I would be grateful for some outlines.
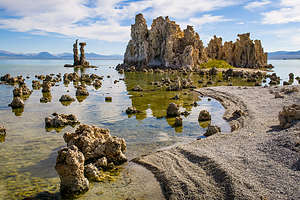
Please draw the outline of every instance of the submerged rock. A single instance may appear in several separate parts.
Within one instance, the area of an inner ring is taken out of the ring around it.
[[[300,120],[300,105],[296,104],[295,104],[288,106],[284,106],[282,111],[280,111],[278,116],[281,128],[287,128],[291,126],[293,121],[298,120]]]
[[[207,121],[211,120],[211,116],[209,112],[206,110],[201,110],[198,117],[198,121]]]
[[[136,86],[131,90],[134,91],[143,91],[143,89],[138,85]]]
[[[105,97],[105,102],[112,102],[112,97]]]
[[[10,107],[15,108],[23,108],[24,106],[24,101],[19,97],[14,97],[13,100],[9,105]]]
[[[78,124],[79,122],[76,116],[72,114],[66,115],[68,114],[61,114],[53,113],[51,117],[46,117],[45,119],[45,123],[46,127],[56,128],[63,127],[69,125],[73,126],[74,125]]]
[[[168,117],[172,117],[179,116],[180,115],[179,108],[175,103],[170,103],[167,109],[167,115]]]
[[[6,128],[5,127],[0,125],[0,136],[5,136],[6,134]]]
[[[84,156],[78,149],[75,145],[71,145],[58,151],[58,156],[56,162],[55,168],[59,176],[61,181],[60,188],[61,194],[64,196],[69,196],[78,195],[87,191],[88,191],[89,187],[89,182],[87,178],[85,178],[84,173],[84,164],[85,160]]]
[[[139,113],[138,109],[137,111],[135,107],[128,107],[126,110],[126,114],[130,114],[128,115],[133,114]]]
[[[220,127],[211,125],[209,125],[205,133],[204,134],[205,137],[208,137],[218,133],[222,131],[221,130]]]

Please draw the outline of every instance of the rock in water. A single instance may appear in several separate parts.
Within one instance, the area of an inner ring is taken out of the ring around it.
[[[205,133],[204,134],[205,137],[208,137],[220,132],[221,132],[221,131],[220,127],[216,126],[209,125]]]
[[[174,127],[178,127],[182,126],[182,118],[180,117],[176,117],[175,120]]]
[[[78,86],[76,92],[76,96],[88,96],[89,94],[89,93],[86,88],[87,87],[82,86]]]
[[[264,52],[260,40],[256,40],[254,41],[250,39],[250,33],[238,34],[239,39],[234,42],[233,41],[222,43],[222,39],[215,36],[209,43],[207,48],[204,48],[203,43],[200,39],[199,35],[194,31],[193,27],[188,25],[186,29],[182,31],[178,25],[167,17],[159,17],[153,20],[150,31],[148,30],[146,21],[141,13],[135,16],[135,23],[131,27],[131,39],[128,44],[125,52],[123,65],[118,65],[117,70],[135,71],[136,70],[131,70],[132,66],[139,71],[143,71],[147,67],[155,68],[159,67],[162,68],[185,69],[197,69],[201,63],[207,62],[210,59],[215,59],[224,60],[236,67],[258,68],[269,67],[267,63],[267,53]]]
[[[70,146],[62,149],[58,151],[58,156],[56,162],[55,168],[59,176],[61,181],[60,188],[61,194],[64,196],[69,196],[78,195],[87,191],[88,191],[89,187],[89,182],[87,178],[85,178],[84,173],[84,164],[85,160],[84,156],[78,149],[74,144]]]
[[[68,146],[76,145],[80,151],[84,154],[86,160],[97,160],[103,158],[101,157],[106,157],[108,163],[112,162],[115,164],[120,164],[126,162],[127,160],[124,154],[126,150],[126,144],[124,139],[116,137],[111,136],[108,129],[100,128],[94,126],[90,126],[81,124],[74,133],[68,133],[68,132],[64,134],[64,139]]]
[[[79,122],[76,116],[72,114],[67,115],[65,114],[61,114],[53,113],[51,117],[46,117],[45,119],[45,123],[46,127],[52,128],[56,128],[63,127],[69,125],[73,126],[74,125],[78,124]]]
[[[15,108],[23,108],[24,106],[24,101],[19,97],[14,97],[13,100],[9,105],[10,107]]]
[[[130,115],[131,114],[135,114],[139,112],[138,109],[137,111],[135,107],[128,107],[126,110],[126,114]]]
[[[131,39],[128,44],[124,58],[124,64],[128,66],[135,66],[139,70],[146,66],[155,67],[178,68],[194,68],[205,60],[206,60],[206,56],[203,44],[198,34],[193,30],[192,26],[188,26],[183,32],[180,28],[174,21],[170,21],[168,17],[157,17],[153,22],[149,31],[146,22],[142,14],[138,14],[135,19],[135,23],[131,27]]]
[[[180,115],[179,108],[175,103],[170,103],[167,109],[167,115],[168,117],[172,117],[179,116]]]
[[[239,39],[236,40],[236,42],[226,42],[222,46],[222,39],[215,36],[210,41],[206,50],[209,58],[223,60],[227,61],[231,65],[235,67],[252,68],[259,68],[268,67],[267,60],[267,53],[265,53],[262,47],[260,39],[254,41],[250,39],[250,33],[246,33],[244,34],[238,34]]]
[[[201,111],[200,111],[198,119],[198,121],[207,121],[211,120],[211,116],[209,112],[207,110],[203,110]]]
[[[0,125],[0,136],[5,136],[6,134],[6,128],[5,127]]]
[[[69,95],[62,95],[60,99],[58,100],[62,102],[63,101],[74,101],[76,100]]]

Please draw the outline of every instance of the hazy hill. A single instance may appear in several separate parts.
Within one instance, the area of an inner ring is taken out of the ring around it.
[[[21,54],[0,50],[0,60],[1,58],[20,59],[73,59],[73,54],[71,53],[52,54],[48,52],[32,53],[25,54]],[[110,60],[108,59],[118,60],[122,60],[124,56],[120,55],[104,55],[93,53],[87,53],[85,54],[87,59],[103,59]]]
[[[268,59],[300,59],[300,51],[279,51],[275,52],[272,52],[268,53]]]

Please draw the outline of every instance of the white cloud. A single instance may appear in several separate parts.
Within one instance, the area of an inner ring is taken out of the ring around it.
[[[205,14],[200,17],[194,17],[190,18],[186,21],[180,22],[182,21],[178,21],[182,28],[186,28],[187,25],[191,25],[197,28],[198,29],[200,29],[204,24],[215,23],[230,21],[232,21],[231,19],[227,19],[223,16],[214,16],[209,14]]]
[[[258,8],[264,7],[265,6],[271,3],[272,2],[268,0],[264,0],[262,1],[257,1],[251,2],[244,6],[245,9],[253,11],[254,10]]]
[[[233,5],[239,4],[245,0],[189,0],[185,1],[179,0],[142,0],[129,2],[124,0],[95,0],[93,6],[87,6],[90,0],[18,0],[18,2],[7,0],[0,0],[0,6],[10,18],[0,18],[0,28],[23,32],[27,32],[37,34],[55,33],[67,36],[78,37],[110,41],[127,41],[130,36],[130,25],[127,21],[132,21],[137,13],[143,12],[146,18],[149,19],[168,15],[176,20],[187,21],[199,25],[206,23],[210,23],[224,20],[223,16],[214,16],[207,14],[199,18],[195,17],[197,14],[214,10]]]
[[[281,24],[293,22],[300,22],[300,1],[298,0],[281,0],[280,5],[283,8],[276,10],[275,10],[268,12],[263,13],[263,23],[266,24]]]

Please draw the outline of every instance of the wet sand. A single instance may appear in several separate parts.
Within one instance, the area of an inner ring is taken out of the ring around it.
[[[218,99],[226,109],[224,118],[228,120],[234,132],[219,134],[187,144],[181,145],[137,158],[133,162],[143,165],[154,174],[160,185],[166,199],[300,199],[300,122],[287,129],[283,130],[279,128],[278,114],[284,105],[290,105],[294,103],[300,103],[300,93],[296,92],[284,95],[284,98],[275,98],[273,91],[279,91],[282,87],[219,87],[203,88],[196,90],[203,95]],[[241,118],[232,114],[237,110],[242,114]]]

